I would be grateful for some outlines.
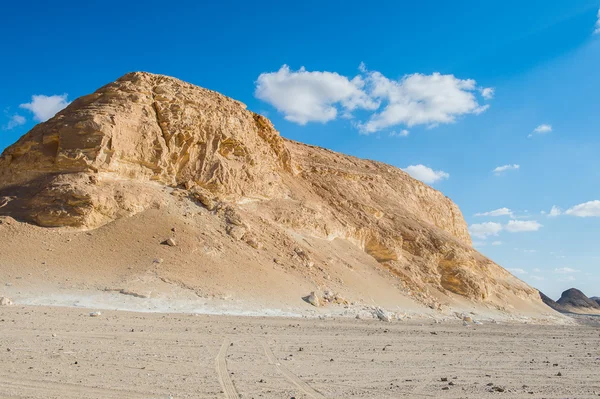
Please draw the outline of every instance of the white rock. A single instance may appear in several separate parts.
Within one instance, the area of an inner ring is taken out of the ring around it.
[[[379,320],[387,322],[391,322],[392,318],[391,315],[384,310],[380,308],[377,308],[375,311],[376,316],[380,319]]]
[[[93,312],[92,312],[88,315],[91,317],[97,317],[101,315],[101,312],[97,311]]]
[[[309,303],[316,307],[319,307],[320,305],[320,300],[318,296],[316,295],[314,291],[312,292],[311,292],[307,299]]]
[[[0,306],[9,306],[13,305],[12,299],[11,301],[8,297],[0,297]]]

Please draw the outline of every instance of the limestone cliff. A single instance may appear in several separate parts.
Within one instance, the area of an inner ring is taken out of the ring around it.
[[[215,218],[221,218],[228,234],[255,248],[262,247],[261,241],[282,240],[278,248],[285,248],[286,236],[297,234],[319,238],[325,242],[341,239],[350,242],[368,254],[393,275],[409,293],[428,303],[436,303],[436,293],[453,293],[502,306],[509,296],[540,303],[537,292],[473,249],[466,224],[458,207],[447,197],[396,168],[382,163],[360,159],[283,139],[266,118],[247,110],[244,104],[214,92],[165,76],[137,72],[128,74],[92,94],[79,98],[49,121],[38,125],[5,151],[0,158],[0,214],[48,227],[73,227],[91,229],[165,204],[164,188],[169,187],[176,194],[209,209]],[[265,229],[251,223],[254,218],[278,234],[262,235]]]

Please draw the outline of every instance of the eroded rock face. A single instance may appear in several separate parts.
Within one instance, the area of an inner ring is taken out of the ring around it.
[[[49,121],[38,125],[11,147],[7,148],[0,159],[0,190],[4,197],[14,197],[11,192],[17,192],[16,201],[5,206],[5,212],[17,212],[19,208],[32,209],[17,215],[43,226],[76,225],[94,227],[110,218],[133,205],[109,204],[111,197],[118,197],[118,181],[124,179],[139,181],[154,181],[173,186],[192,182],[219,196],[235,198],[241,196],[271,197],[285,195],[279,172],[291,169],[290,157],[282,139],[267,119],[246,110],[243,104],[216,93],[172,78],[144,73],[131,73],[87,96],[81,97]],[[94,187],[101,187],[105,195],[93,193]],[[141,201],[141,206],[145,208],[156,201]],[[24,201],[24,196],[35,197]]]
[[[492,297],[501,303],[506,293],[540,302],[537,292],[471,248],[467,226],[458,207],[447,197],[396,168],[382,163],[360,159],[283,139],[266,118],[248,111],[242,103],[170,77],[138,72],[128,74],[93,93],[78,99],[50,120],[38,125],[0,156],[0,213],[43,226],[71,226],[90,229],[164,204],[166,195],[173,191],[210,210],[214,216],[223,218],[225,231],[234,239],[245,241],[250,248],[258,249],[268,237],[259,238],[238,216],[237,208],[255,214],[283,235],[291,231],[328,240],[343,239],[352,242],[370,255],[424,301],[430,300],[430,289],[453,293],[484,301]]]

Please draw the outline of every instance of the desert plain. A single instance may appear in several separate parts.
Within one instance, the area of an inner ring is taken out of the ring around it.
[[[97,317],[90,317],[90,309],[67,307],[21,306],[2,307],[0,317],[0,398],[166,398],[476,398],[495,397],[518,398],[588,398],[600,396],[600,330],[592,325],[552,325],[486,322],[480,325],[417,318],[387,323],[375,320],[334,317],[255,317],[166,313],[146,313],[102,310]]]

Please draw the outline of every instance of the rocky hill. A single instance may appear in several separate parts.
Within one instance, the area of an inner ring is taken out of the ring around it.
[[[0,215],[8,216],[0,226],[3,248],[0,257],[7,279],[29,268],[40,280],[67,279],[73,287],[137,290],[155,291],[162,282],[190,291],[200,298],[211,297],[279,301],[304,307],[299,295],[308,291],[335,292],[352,302],[404,304],[412,303],[434,309],[448,309],[453,306],[481,306],[501,312],[538,314],[548,311],[536,291],[472,248],[467,226],[458,207],[449,198],[398,169],[382,163],[355,158],[282,138],[268,119],[247,110],[244,104],[214,92],[165,76],[139,72],[129,74],[74,102],[47,122],[37,125],[0,156]],[[172,246],[159,244],[169,238]]]
[[[568,311],[575,313],[600,313],[600,304],[594,300],[587,297],[584,293],[577,289],[572,288],[563,292],[561,296],[556,303],[564,308]]]

